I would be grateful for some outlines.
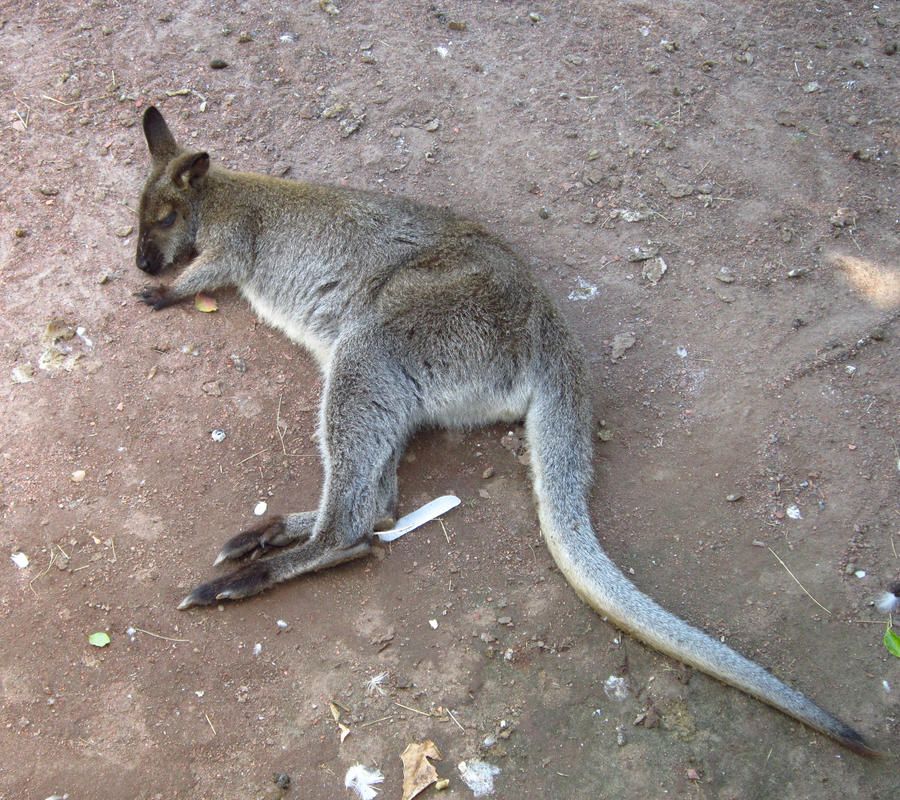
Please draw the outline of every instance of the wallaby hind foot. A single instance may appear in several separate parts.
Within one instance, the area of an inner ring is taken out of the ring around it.
[[[335,566],[341,563],[367,555],[371,550],[370,542],[363,542],[346,549],[327,547],[313,541],[290,550],[257,560],[236,571],[198,586],[179,603],[178,608],[182,610],[199,605],[206,605],[223,600],[235,600],[253,596],[289,578]]]

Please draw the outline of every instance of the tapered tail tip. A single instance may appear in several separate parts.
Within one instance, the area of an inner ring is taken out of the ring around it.
[[[879,758],[883,757],[884,753],[872,745],[860,734],[852,728],[847,727],[836,736],[840,743],[859,755],[870,758]]]

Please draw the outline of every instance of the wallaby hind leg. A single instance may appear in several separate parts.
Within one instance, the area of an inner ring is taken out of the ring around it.
[[[258,558],[272,549],[302,544],[312,536],[318,511],[293,513],[283,516],[273,516],[229,539],[223,546],[213,564],[217,565],[227,560],[235,560],[243,557]],[[383,470],[378,486],[374,531],[389,530],[395,524],[398,491],[397,484],[397,465],[399,454],[396,450]]]
[[[316,520],[307,540],[293,549],[256,560],[238,571],[198,586],[178,606],[182,609],[226,599],[238,599],[256,594],[280,582],[366,555],[370,551],[374,526],[380,515],[392,514],[396,503],[396,463],[410,430],[413,411],[409,406],[409,394],[405,387],[391,381],[391,365],[373,365],[369,349],[367,363],[362,363],[354,356],[334,356],[326,383],[322,417],[324,483],[320,509],[307,515],[291,515],[285,519]],[[245,555],[258,547],[259,532],[257,528],[231,539],[225,546]],[[262,532],[271,544],[291,543],[285,524],[276,522],[271,533]],[[365,348],[347,347],[343,353],[367,352]]]

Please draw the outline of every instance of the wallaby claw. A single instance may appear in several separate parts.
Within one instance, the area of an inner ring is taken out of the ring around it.
[[[263,555],[270,549],[296,543],[296,538],[287,534],[284,517],[273,517],[259,525],[241,532],[230,539],[225,543],[214,561],[215,566],[227,560],[234,560],[250,554],[251,558]]]
[[[224,599],[234,600],[250,596],[260,593],[271,585],[270,577],[271,573],[265,562],[258,562],[230,574],[199,585],[178,604],[178,610],[184,610],[195,606],[208,605]]]
[[[157,285],[149,285],[144,287],[138,291],[133,293],[141,302],[150,306],[154,310],[160,310],[175,302],[170,295],[168,287],[164,284]]]

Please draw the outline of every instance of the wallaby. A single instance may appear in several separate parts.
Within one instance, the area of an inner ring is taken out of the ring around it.
[[[156,311],[205,290],[234,285],[261,318],[313,352],[325,376],[319,426],[324,479],[319,509],[270,519],[227,540],[215,563],[293,546],[195,588],[178,608],[250,596],[288,579],[368,554],[378,522],[394,518],[397,502],[397,463],[412,433],[423,426],[471,426],[525,419],[542,533],[557,564],[577,593],[597,612],[650,645],[768,703],[863,755],[878,755],[860,734],[736,652],[672,615],[639,591],[601,549],[590,520],[587,499],[592,477],[591,408],[584,355],[563,318],[521,258],[499,238],[445,210],[355,189],[316,185],[227,170],[210,164],[209,154],[180,148],[158,110],[150,106],[143,115],[143,128],[153,163],[140,200],[136,266],[153,276],[174,265],[188,265],[171,285],[149,286],[136,295]]]

